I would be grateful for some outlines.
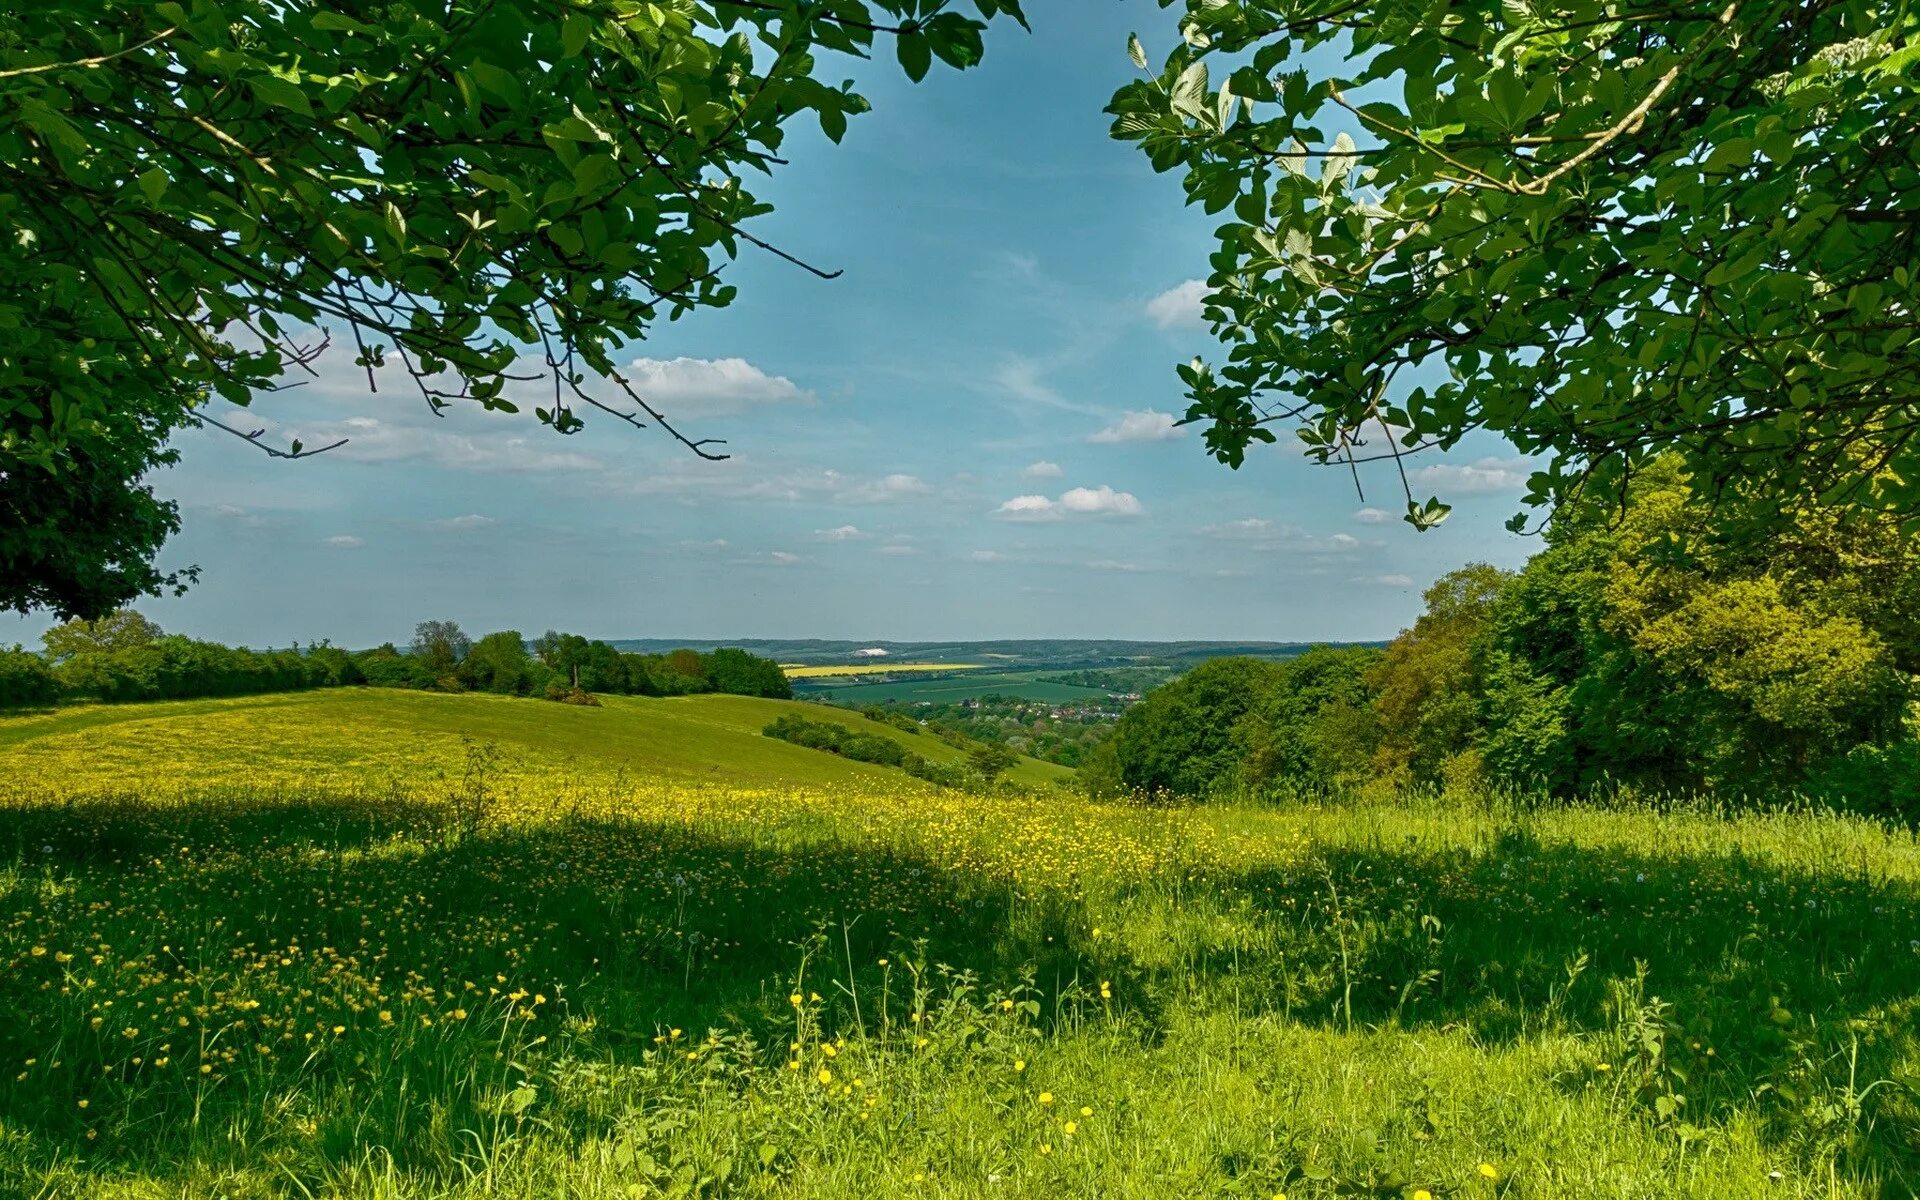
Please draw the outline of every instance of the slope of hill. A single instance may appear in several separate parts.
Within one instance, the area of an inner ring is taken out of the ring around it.
[[[498,771],[697,780],[748,786],[825,785],[854,780],[907,780],[898,770],[848,760],[762,736],[761,729],[780,716],[794,713],[891,738],[933,762],[958,762],[964,754],[928,735],[904,732],[828,706],[727,695],[656,698],[606,697],[599,709],[501,697],[351,688],[234,699],[73,708],[0,720],[0,779],[29,785],[56,780],[69,787],[89,778],[102,786],[150,774],[155,760],[175,765],[182,779],[203,787],[258,786],[264,778],[288,787],[388,779],[405,784],[458,776],[468,769],[468,745],[496,747]],[[1005,777],[1025,786],[1064,783],[1073,772],[1053,764],[1023,758]]]

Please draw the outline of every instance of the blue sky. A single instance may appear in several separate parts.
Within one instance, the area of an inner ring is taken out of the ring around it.
[[[1054,637],[1357,639],[1389,636],[1416,615],[1423,586],[1469,559],[1517,565],[1536,543],[1504,532],[1526,470],[1496,441],[1425,459],[1415,484],[1456,504],[1453,519],[1429,534],[1405,526],[1388,476],[1367,475],[1364,503],[1345,472],[1310,465],[1284,442],[1233,472],[1204,456],[1197,432],[1167,427],[1183,404],[1174,364],[1213,348],[1196,308],[1214,221],[1183,206],[1177,176],[1155,176],[1135,150],[1107,139],[1104,101],[1130,74],[1124,39],[1139,30],[1156,60],[1174,38],[1171,16],[1144,0],[1032,4],[1033,34],[995,28],[983,67],[909,85],[891,64],[847,64],[875,106],[836,147],[801,129],[783,151],[793,163],[758,191],[778,208],[755,232],[845,276],[828,283],[754,250],[729,270],[741,293],[733,307],[663,326],[633,353],[636,377],[690,434],[729,438],[733,460],[703,464],[660,435],[603,420],[566,439],[523,419],[460,409],[437,419],[398,386],[370,396],[343,352],[326,361],[318,384],[261,399],[251,420],[283,436],[351,436],[347,447],[306,461],[280,463],[214,431],[181,436],[182,464],[157,479],[158,490],[180,501],[185,528],[162,555],[166,565],[199,564],[203,579],[187,596],[139,606],[170,630],[255,646],[321,639],[357,646],[404,638],[417,619],[452,617],[471,632],[564,628],[593,636],[931,638]],[[0,639],[36,642],[46,620],[8,618]]]

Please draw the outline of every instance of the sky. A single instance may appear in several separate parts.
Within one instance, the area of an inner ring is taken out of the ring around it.
[[[727,438],[732,459],[703,463],[661,434],[602,419],[565,438],[532,420],[459,407],[438,418],[399,385],[370,394],[346,351],[322,359],[317,382],[265,397],[230,420],[315,444],[346,435],[346,447],[297,462],[277,461],[217,430],[183,432],[180,464],[155,476],[156,491],[180,503],[183,527],[160,561],[202,571],[189,594],[137,605],[169,631],[251,646],[403,643],[417,620],[455,619],[470,633],[557,628],[599,637],[934,639],[1058,637],[1356,640],[1388,637],[1414,619],[1426,584],[1470,560],[1517,566],[1538,544],[1505,531],[1529,468],[1496,440],[1417,460],[1413,486],[1455,504],[1450,521],[1424,534],[1405,524],[1390,463],[1362,474],[1363,497],[1347,472],[1306,462],[1285,435],[1234,472],[1206,456],[1197,430],[1171,424],[1185,406],[1175,364],[1216,349],[1197,312],[1215,221],[1184,205],[1178,174],[1155,175],[1136,149],[1109,139],[1103,104],[1131,74],[1125,38],[1137,30],[1157,62],[1175,38],[1172,16],[1148,0],[1029,4],[1032,33],[997,24],[983,66],[909,84],[890,61],[845,64],[874,105],[837,146],[797,124],[782,153],[793,162],[756,190],[777,209],[752,227],[759,236],[844,276],[827,282],[750,247],[726,276],[741,292],[733,306],[662,325],[633,354],[632,378],[691,436]],[[0,619],[0,641],[38,642],[46,617]]]

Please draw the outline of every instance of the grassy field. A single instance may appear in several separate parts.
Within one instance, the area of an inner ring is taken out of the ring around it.
[[[921,701],[948,703],[990,695],[1017,696],[1040,702],[1059,702],[1104,699],[1106,691],[1044,681],[1060,673],[1058,669],[1017,671],[984,671],[957,678],[908,679],[881,683],[836,683],[815,678],[797,680],[796,694],[825,696],[838,704],[860,707],[884,703],[912,704]]]
[[[229,700],[70,708],[0,721],[0,779],[62,779],[80,771],[96,779],[145,778],[156,763],[170,763],[181,781],[204,787],[272,787],[286,794],[376,786],[403,790],[441,785],[466,773],[467,741],[499,749],[495,772],[502,786],[557,792],[585,783],[663,779],[761,786],[897,782],[901,773],[763,737],[760,730],[782,715],[795,714],[889,737],[935,763],[959,762],[966,754],[930,736],[906,732],[825,706],[718,694],[677,698],[603,697],[600,709],[501,697],[370,689],[331,690]],[[1068,782],[1073,772],[1051,763],[1022,758],[1004,777],[1030,787]]]
[[[959,663],[887,663],[870,662],[858,664],[836,665],[809,665],[803,664],[783,665],[783,670],[790,679],[809,679],[851,677],[882,674],[948,672],[969,671],[981,669],[981,664]]]
[[[1920,849],[1912,835],[1830,816],[1520,809],[1435,801],[1378,807],[1158,810],[1088,803],[1063,794],[986,801],[757,738],[758,714],[723,699],[618,702],[599,712],[518,700],[367,694],[72,711],[0,722],[0,954],[11,1012],[0,1030],[0,1195],[45,1198],[841,1197],[1656,1198],[1911,1196],[1920,1177]],[[460,731],[498,741],[500,759],[474,758]]]

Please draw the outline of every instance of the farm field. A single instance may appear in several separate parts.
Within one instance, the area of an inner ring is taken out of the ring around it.
[[[782,668],[789,679],[815,679],[890,674],[933,673],[972,671],[981,669],[981,664],[961,663],[896,663],[888,664],[869,662],[856,664],[782,664]]]
[[[622,701],[600,710],[479,697],[355,693],[69,711],[0,721],[0,957],[13,1011],[0,1029],[0,1194],[36,1197],[1059,1197],[1898,1197],[1919,1183],[1920,848],[1911,834],[1827,815],[1523,808],[1440,800],[1373,806],[1159,809],[1091,803],[1063,793],[988,800],[757,737],[766,700]],[[499,761],[474,763],[458,732],[495,740]]]
[[[829,698],[837,704],[855,707],[891,703],[910,705],[918,702],[947,703],[990,695],[1015,696],[1041,702],[1059,702],[1103,699],[1108,694],[1104,690],[1047,682],[1048,678],[1062,673],[1057,668],[1016,671],[977,670],[962,677],[899,680],[881,683],[826,684],[804,678],[796,680],[795,695]]]

